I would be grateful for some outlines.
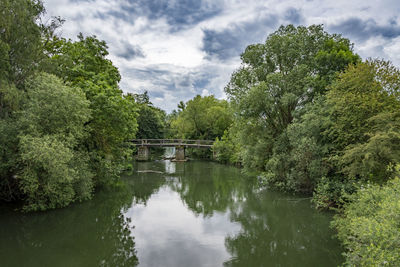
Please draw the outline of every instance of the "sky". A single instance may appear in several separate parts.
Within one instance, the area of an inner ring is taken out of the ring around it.
[[[179,101],[187,101],[198,94],[203,96],[211,94],[220,99],[225,98],[224,89],[230,79],[231,75],[240,65],[240,55],[248,45],[264,42],[269,34],[277,30],[279,26],[288,24],[301,25],[323,24],[326,31],[330,33],[338,33],[351,40],[354,45],[354,50],[363,58],[381,58],[392,61],[396,67],[400,65],[400,0],[394,0],[262,0],[94,0],[43,0],[47,11],[46,17],[60,16],[66,20],[60,33],[64,37],[75,40],[80,31],[85,35],[95,35],[100,39],[106,41],[110,53],[108,57],[120,71],[122,78],[119,86],[124,92],[141,93],[148,91],[152,103],[168,112],[176,108]]]

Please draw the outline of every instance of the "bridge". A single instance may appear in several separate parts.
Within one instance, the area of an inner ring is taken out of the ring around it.
[[[180,161],[185,161],[185,148],[189,147],[196,148],[212,148],[214,141],[210,140],[199,140],[177,139],[134,139],[130,141],[138,148],[138,155],[137,160],[148,160],[150,154],[149,147],[175,147],[175,160]]]

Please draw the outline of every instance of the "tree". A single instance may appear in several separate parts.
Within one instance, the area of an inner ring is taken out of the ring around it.
[[[335,216],[333,225],[338,231],[338,237],[343,243],[346,250],[346,260],[345,264],[349,266],[398,266],[400,263],[400,252],[399,247],[400,233],[399,229],[400,199],[400,178],[395,178],[384,186],[374,185],[366,185],[357,193],[352,196],[350,202],[345,205],[344,212]]]
[[[315,182],[309,177],[298,181],[297,186],[294,180],[302,173],[310,171],[309,164],[317,164],[311,169],[316,169],[318,164],[313,159],[319,157],[318,147],[313,138],[300,140],[296,137],[295,130],[287,129],[290,125],[301,120],[308,104],[312,104],[317,96],[325,95],[327,87],[348,64],[357,62],[361,59],[352,51],[352,46],[348,40],[336,34],[331,35],[324,31],[322,25],[314,25],[307,27],[282,26],[275,32],[269,35],[265,43],[248,46],[241,56],[242,66],[233,75],[225,90],[232,104],[235,114],[235,123],[240,131],[238,133],[244,166],[248,169],[266,170],[264,177],[270,184],[274,184],[287,189],[311,192]],[[305,160],[303,147],[315,148],[309,151],[313,156],[302,163],[304,168],[294,166],[294,162]]]
[[[338,79],[332,84],[331,89],[327,95],[327,102],[331,107],[330,116],[335,125],[326,133],[333,141],[338,149],[344,149],[347,145],[363,142],[368,138],[365,134],[372,128],[369,119],[377,115],[382,112],[390,112],[398,110],[400,106],[399,98],[400,90],[400,72],[396,69],[388,62],[377,60],[369,60],[364,63],[360,63],[356,65],[351,65],[346,71],[339,75]]]
[[[43,58],[43,53],[41,39],[41,33],[45,26],[37,23],[40,17],[44,12],[44,8],[40,0],[0,0],[0,27],[1,31],[0,38],[0,82],[7,81],[14,84],[18,88],[22,88],[26,79],[36,70],[37,63]]]
[[[79,33],[77,43],[69,40],[55,38],[49,48],[51,56],[43,65],[44,69],[55,74],[72,85],[80,88],[85,92],[86,98],[90,101],[91,119],[86,124],[86,128],[90,135],[87,139],[85,145],[90,154],[93,167],[96,174],[96,179],[98,185],[113,183],[114,180],[118,178],[118,174],[123,167],[122,164],[124,160],[132,152],[122,143],[133,138],[137,131],[137,105],[135,101],[127,96],[123,96],[122,92],[118,86],[120,79],[120,75],[118,69],[106,57],[108,54],[106,42],[98,40],[95,36],[85,37]]]
[[[83,200],[91,197],[94,186],[113,183],[122,169],[124,161],[132,157],[132,151],[125,142],[134,137],[137,130],[137,103],[123,95],[118,85],[120,78],[119,70],[106,57],[108,53],[106,43],[93,36],[85,37],[80,33],[77,42],[58,37],[56,31],[64,21],[60,18],[55,18],[47,25],[40,23],[40,16],[45,12],[41,0],[0,0],[0,54],[1,58],[0,73],[0,196],[1,200],[25,200],[25,209],[30,210],[43,210],[48,208],[63,207],[76,200]]]
[[[18,123],[19,127],[19,147],[20,159],[17,177],[20,189],[26,197],[25,210],[42,210],[59,207],[63,207],[76,200],[83,200],[91,197],[93,186],[92,174],[89,169],[89,158],[87,152],[81,150],[81,145],[86,136],[84,125],[90,117],[89,103],[80,89],[66,86],[60,79],[52,75],[42,74],[28,83],[28,100],[19,113]]]
[[[327,101],[330,107],[330,118],[332,122],[331,127],[325,130],[325,135],[335,144],[337,164],[345,175],[351,178],[381,182],[386,181],[394,173],[389,168],[399,162],[400,156],[399,137],[397,133],[399,129],[399,120],[398,111],[400,107],[400,71],[388,62],[378,60],[368,61],[349,67],[347,71],[341,74],[330,90],[327,95]]]
[[[176,118],[171,122],[171,126],[175,132],[176,136],[180,138],[197,139],[213,140],[217,137],[221,137],[226,129],[229,127],[232,122],[232,117],[229,109],[228,104],[225,100],[219,100],[212,96],[208,96],[202,97],[198,95],[191,100],[190,100],[185,104],[181,103],[179,104],[180,110]]]
[[[141,139],[160,139],[164,138],[166,115],[164,111],[156,107],[150,102],[149,97],[147,91],[142,94],[128,94],[127,97],[133,98],[138,104],[138,115],[137,119],[138,127],[136,138]]]

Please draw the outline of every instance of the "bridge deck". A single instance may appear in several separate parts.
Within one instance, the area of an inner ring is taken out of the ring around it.
[[[130,141],[137,146],[158,147],[172,147],[181,146],[190,147],[207,148],[211,148],[213,145],[214,141],[210,140],[195,140],[175,139],[135,139]]]

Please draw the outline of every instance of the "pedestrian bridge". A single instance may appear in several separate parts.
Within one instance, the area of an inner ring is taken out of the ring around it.
[[[214,141],[210,140],[200,140],[178,139],[134,139],[130,142],[138,148],[138,153],[137,160],[148,160],[150,154],[149,147],[175,147],[175,160],[180,161],[185,161],[185,148],[189,147],[196,148],[212,148]]]

